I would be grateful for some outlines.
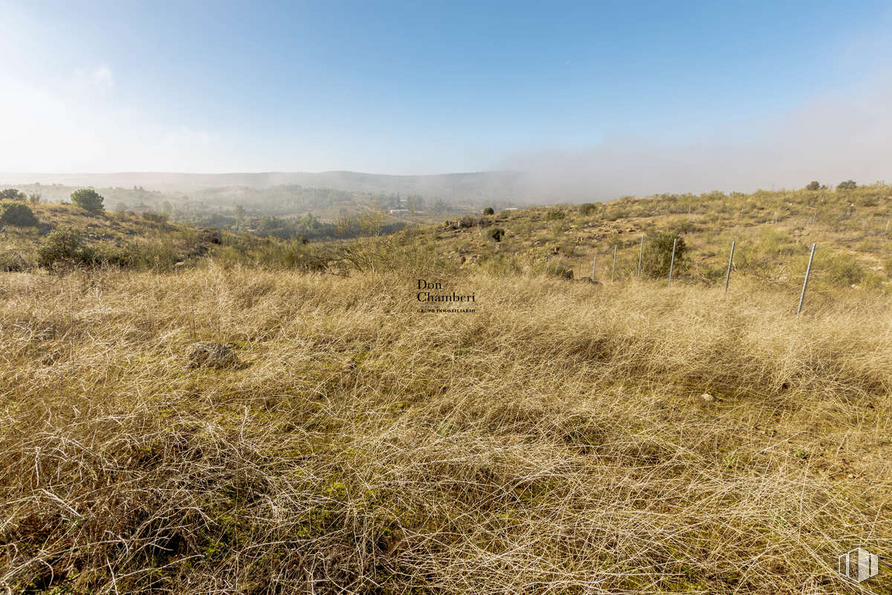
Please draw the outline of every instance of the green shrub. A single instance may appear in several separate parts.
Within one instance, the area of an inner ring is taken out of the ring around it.
[[[546,215],[546,220],[550,221],[561,220],[566,217],[566,213],[562,211],[558,210],[549,210]]]
[[[483,214],[484,216],[489,215],[493,215],[494,213],[494,209],[491,207],[487,207],[483,209]]]
[[[676,242],[675,249],[674,270],[676,272],[682,269],[686,263],[688,250],[684,240],[679,233],[660,231],[646,237],[644,252],[642,258],[642,274],[650,278],[660,278],[668,276],[672,260],[673,243]]]
[[[594,214],[597,210],[597,205],[592,203],[584,203],[578,206],[579,211],[582,215],[586,216]]]
[[[72,203],[90,212],[97,213],[104,211],[104,198],[93,189],[83,188],[77,190],[70,195]]]
[[[504,237],[505,233],[504,229],[497,227],[492,227],[487,230],[487,236],[491,239],[496,242],[500,242],[503,237]]]
[[[57,265],[67,265],[71,266],[96,264],[96,251],[86,245],[81,234],[74,230],[56,230],[48,235],[38,250],[38,266],[45,268],[52,268]]]
[[[816,191],[821,189],[821,184],[817,181],[812,181],[804,188],[807,190],[812,191]]]
[[[857,183],[853,180],[850,179],[839,183],[836,190],[853,190],[857,188]]]
[[[849,286],[859,284],[867,273],[854,254],[846,252],[835,252],[819,249],[816,254],[812,272],[818,278],[834,286]]]
[[[11,200],[0,201],[0,224],[21,227],[32,227],[37,225],[38,221],[32,210],[25,203]]]

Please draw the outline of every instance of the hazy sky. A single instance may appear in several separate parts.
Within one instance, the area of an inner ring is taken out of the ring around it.
[[[655,189],[685,183],[719,187],[747,180],[763,185],[792,183],[804,175],[835,175],[840,161],[859,168],[857,174],[892,179],[892,119],[888,116],[892,20],[888,1],[617,2],[342,2],[332,1],[265,3],[0,0],[3,28],[0,38],[0,171],[314,171],[342,169],[383,173],[432,173],[521,167],[571,183],[603,183],[612,192],[640,192],[652,177]],[[853,125],[869,138],[850,138]]]

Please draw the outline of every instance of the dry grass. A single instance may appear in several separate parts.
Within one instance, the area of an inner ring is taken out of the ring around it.
[[[0,586],[12,593],[333,593],[474,592],[497,593],[859,593],[834,575],[836,554],[861,545],[884,556],[892,553],[892,526],[885,511],[890,501],[892,342],[887,298],[866,294],[816,297],[801,319],[794,318],[796,294],[766,292],[742,279],[724,300],[720,290],[640,284],[599,287],[535,277],[495,278],[479,274],[451,279],[445,288],[477,293],[479,305],[474,314],[419,314],[413,308],[416,278],[392,272],[342,276],[225,269],[212,265],[175,274],[102,272],[55,276],[4,274],[0,292]],[[231,345],[243,365],[220,369],[188,368],[190,347],[199,340]],[[867,584],[878,593],[892,584],[883,574]]]

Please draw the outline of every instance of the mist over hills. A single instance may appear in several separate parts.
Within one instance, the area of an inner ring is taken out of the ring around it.
[[[468,198],[523,199],[523,173],[515,171],[497,171],[428,175],[389,175],[342,171],[329,171],[317,173],[288,172],[234,173],[213,174],[158,172],[80,173],[0,173],[0,184],[61,184],[70,186],[119,187],[141,187],[152,190],[186,192],[207,188],[230,187],[270,188],[275,186],[294,185],[354,192],[415,194],[445,198]]]

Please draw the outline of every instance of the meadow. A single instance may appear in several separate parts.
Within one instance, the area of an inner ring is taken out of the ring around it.
[[[846,196],[828,193],[817,217],[805,207],[821,193],[792,192],[775,224],[772,196],[753,204],[730,196],[630,199],[590,207],[569,205],[493,214],[466,227],[445,224],[406,231],[387,237],[302,247],[225,233],[202,254],[183,258],[199,230],[181,229],[169,261],[146,259],[130,266],[104,261],[0,273],[0,582],[9,593],[735,593],[868,593],[892,587],[884,573],[860,587],[836,575],[836,556],[859,545],[886,558],[890,550],[892,332],[884,260],[888,245],[882,227],[887,206],[882,188]],[[690,249],[677,283],[632,274],[640,233],[680,233]],[[477,295],[475,313],[417,313],[417,279],[441,280],[444,290]],[[593,250],[607,252],[623,241],[622,273],[613,284],[601,269],[600,284],[571,281],[589,273]],[[825,247],[806,310],[795,316],[798,289],[810,241]],[[724,248],[733,235],[743,252],[727,295],[722,291]],[[45,239],[38,231],[11,231],[4,238],[30,260]],[[197,344],[225,348],[226,360],[195,359]],[[485,232],[497,225],[506,231],[498,242]]]

